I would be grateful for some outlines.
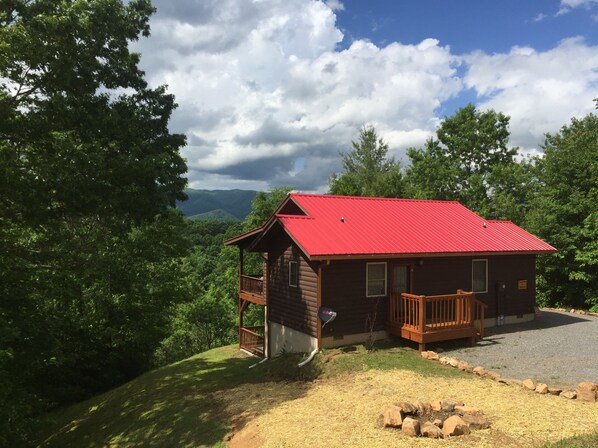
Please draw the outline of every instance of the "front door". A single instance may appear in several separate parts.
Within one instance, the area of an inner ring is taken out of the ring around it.
[[[395,264],[391,266],[391,292],[399,294],[404,293],[412,293],[411,265],[405,264]]]

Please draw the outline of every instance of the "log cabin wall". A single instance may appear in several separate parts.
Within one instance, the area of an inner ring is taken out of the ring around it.
[[[502,255],[500,256],[484,256],[423,259],[423,265],[419,266],[419,260],[413,260],[414,270],[413,293],[420,295],[438,295],[456,292],[457,289],[472,291],[472,259],[488,259],[488,293],[476,293],[476,298],[488,305],[485,313],[487,318],[497,317],[499,313],[497,307],[497,282],[504,282],[506,287],[504,291],[504,307],[500,311],[507,316],[534,313],[535,297],[535,255]],[[527,284],[526,289],[518,289],[518,280],[526,280]]]
[[[507,316],[517,316],[534,312],[535,298],[535,255],[504,255],[498,256],[455,257],[407,259],[368,260],[370,262],[387,262],[387,292],[390,288],[391,267],[392,263],[410,264],[412,268],[412,293],[420,295],[434,295],[453,294],[459,289],[470,291],[472,287],[472,259],[488,259],[488,293],[476,293],[476,297],[487,305],[486,318],[497,317],[497,282],[504,282],[506,286],[503,313]],[[366,327],[366,316],[376,314],[375,331],[384,330],[387,317],[387,297],[366,297],[366,260],[358,261],[334,261],[329,265],[324,265],[322,273],[322,305],[331,308],[338,313],[337,319],[323,329],[322,337],[339,337],[350,334],[364,333],[370,331]],[[527,280],[526,289],[519,289],[519,280]]]
[[[335,320],[323,328],[321,337],[339,337],[350,334],[367,333],[370,329],[365,325],[368,314],[372,317],[376,314],[374,331],[384,330],[386,326],[387,312],[387,297],[366,297],[366,261],[334,261],[329,265],[324,266],[322,270],[322,305],[328,307],[338,313]]]
[[[309,262],[298,248],[286,234],[277,240],[275,247],[270,249],[268,253],[268,258],[270,273],[270,278],[268,304],[269,308],[269,320],[315,337],[317,336],[317,264]],[[289,285],[289,261],[296,261],[298,265],[298,277],[297,288]]]

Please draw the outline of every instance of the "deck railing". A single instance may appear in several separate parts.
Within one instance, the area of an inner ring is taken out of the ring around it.
[[[456,294],[429,296],[406,294],[390,293],[389,302],[389,322],[418,333],[424,334],[432,331],[456,329],[471,326],[476,328],[481,337],[483,337],[484,327],[484,310],[486,305],[476,299],[474,293],[458,290]]]
[[[263,295],[263,278],[261,277],[245,275],[241,275],[241,291],[256,295]]]
[[[264,344],[265,340],[264,335],[264,326],[250,326],[248,327],[243,327],[239,328],[239,338],[240,348],[258,356],[264,356]]]

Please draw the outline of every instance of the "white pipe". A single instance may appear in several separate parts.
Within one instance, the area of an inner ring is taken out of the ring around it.
[[[249,369],[253,368],[267,361],[268,359],[266,356],[265,358],[254,364],[250,366],[249,365]]]
[[[307,359],[303,361],[298,364],[298,367],[302,367],[312,361],[314,357],[319,350],[318,348],[317,348],[313,350]]]

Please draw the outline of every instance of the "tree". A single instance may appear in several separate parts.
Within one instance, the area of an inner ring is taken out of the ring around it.
[[[456,200],[481,215],[495,215],[503,217],[521,217],[521,209],[525,207],[524,203],[517,204],[513,201],[523,201],[529,191],[520,187],[518,182],[512,182],[513,176],[518,176],[521,180],[531,175],[530,164],[517,168],[515,157],[518,148],[508,148],[509,130],[509,118],[503,114],[492,110],[481,112],[470,104],[444,120],[436,132],[438,139],[430,138],[422,149],[409,148],[407,152],[412,165],[407,170],[407,181],[410,196],[427,199]],[[500,192],[502,197],[494,197]]]
[[[383,197],[402,197],[404,192],[403,179],[399,163],[392,158],[387,158],[388,145],[378,136],[374,126],[365,126],[361,129],[358,142],[352,141],[353,148],[350,152],[341,154],[344,172],[338,175],[334,173],[329,180],[329,189],[331,194],[340,195]]]
[[[532,208],[526,223],[531,231],[557,248],[556,254],[539,257],[537,270],[538,278],[538,297],[541,304],[573,307],[598,306],[598,117],[592,113],[581,119],[574,118],[555,135],[547,134],[543,148],[544,156],[539,162],[539,176],[541,187],[533,201]]]
[[[263,225],[276,209],[287,195],[293,188],[284,186],[282,187],[275,187],[269,192],[259,191],[252,202],[252,210],[244,221],[244,227],[246,231]]]
[[[168,132],[168,122],[175,105],[173,96],[167,94],[164,87],[149,89],[138,66],[139,55],[129,51],[128,43],[149,34],[149,16],[155,11],[148,0],[73,0],[10,0],[0,8],[0,224],[0,385],[0,446],[24,437],[27,420],[40,404],[72,401],[121,382],[147,369],[154,348],[163,336],[167,312],[181,297],[177,288],[178,259],[187,252],[188,243],[179,237],[182,218],[172,210],[176,200],[184,198],[186,164],[179,154],[186,137]]]

